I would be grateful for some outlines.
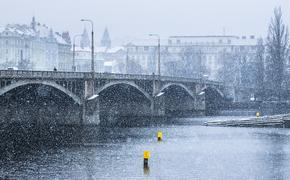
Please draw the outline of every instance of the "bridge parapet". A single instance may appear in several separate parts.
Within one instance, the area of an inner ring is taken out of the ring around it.
[[[50,78],[54,79],[61,78],[74,78],[83,79],[90,78],[88,75],[88,73],[67,72],[63,72],[45,71],[31,71],[13,70],[0,70],[0,77],[3,78],[42,78],[40,79],[46,78]]]
[[[16,70],[0,70],[0,78],[44,78],[61,79],[65,78],[70,79],[91,79],[93,75],[89,72],[78,72],[46,71],[38,71]],[[98,79],[112,79],[133,80],[155,80],[166,81],[183,82],[200,83],[204,84],[223,85],[223,83],[215,81],[199,79],[194,78],[176,77],[166,76],[162,76],[159,78],[155,75],[147,75],[131,74],[127,74],[105,73],[95,73],[95,78]]]

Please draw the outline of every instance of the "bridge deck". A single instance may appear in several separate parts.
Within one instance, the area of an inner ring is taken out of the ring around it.
[[[49,79],[91,79],[92,77],[92,73],[88,72],[72,72],[50,71],[37,71],[15,70],[0,70],[0,78],[22,78]],[[154,80],[158,79],[158,75],[153,75],[131,74],[126,74],[104,73],[95,73],[95,78],[98,79],[112,79],[133,80],[131,79],[138,80]],[[162,81],[188,82],[194,83],[207,84],[219,85],[223,85],[223,83],[215,81],[201,79],[195,78],[173,77],[167,76],[161,76],[160,79]]]

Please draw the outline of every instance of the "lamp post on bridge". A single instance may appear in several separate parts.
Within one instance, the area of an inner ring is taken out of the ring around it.
[[[75,41],[76,37],[80,37],[83,35],[80,34],[76,34],[78,35],[74,35],[73,40],[73,65],[72,69],[74,73],[76,71],[75,58],[75,45],[76,47]]]
[[[149,34],[149,36],[153,37],[153,36],[157,37],[158,41],[158,47],[157,45],[158,53],[158,60],[157,64],[158,72],[159,80],[161,75],[160,66],[160,38],[159,34]]]
[[[88,19],[81,19],[82,22],[90,22],[91,24],[92,29],[91,32],[91,65],[92,81],[93,79],[92,84],[93,88],[92,90],[94,95],[94,84],[95,76],[94,61],[94,24],[92,20]]]

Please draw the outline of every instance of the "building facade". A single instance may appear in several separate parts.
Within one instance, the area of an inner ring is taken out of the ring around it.
[[[171,76],[195,77],[196,78],[204,77],[213,80],[221,80],[221,70],[225,68],[226,58],[231,58],[231,61],[241,65],[253,61],[253,56],[255,52],[257,41],[254,36],[247,37],[229,36],[172,36],[167,39],[161,41],[160,60],[161,58],[161,74]],[[126,45],[126,50],[128,53],[129,62],[134,62],[140,66],[139,68],[142,73],[148,74],[157,73],[157,61],[158,55],[157,42],[151,42],[146,44],[137,42],[134,43],[130,43]],[[242,79],[238,77],[239,81]]]
[[[119,46],[111,47],[111,41],[109,33],[107,27],[104,32],[100,42],[100,46],[96,46],[94,50],[94,56],[95,72],[121,73],[126,73],[125,69],[126,67],[125,62],[126,64],[126,54],[125,49],[123,46]],[[87,32],[85,28],[84,30],[79,41],[79,45],[76,45],[75,50],[75,61],[76,71],[81,72],[90,72],[91,70],[91,42]]]
[[[30,70],[43,70],[47,71],[56,68],[61,71],[70,71],[72,67],[72,54],[70,50],[71,46],[70,40],[68,32],[65,32],[61,34],[57,32],[53,32],[53,30],[47,26],[43,24],[36,22],[34,16],[30,25],[10,24],[6,25],[4,28],[0,28],[0,69],[6,69],[12,67],[17,69]]]

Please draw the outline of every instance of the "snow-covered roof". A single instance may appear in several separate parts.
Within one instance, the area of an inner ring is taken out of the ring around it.
[[[157,46],[158,44],[158,39],[154,37],[150,37],[152,38],[144,39],[136,39],[132,41],[125,44],[124,46]],[[163,45],[168,45],[168,39],[160,39],[160,44]]]
[[[26,25],[14,24],[9,24],[4,27],[6,28],[1,28],[0,31],[0,33],[12,33],[16,35],[20,35],[24,36],[22,35],[31,36],[36,36],[36,32],[34,31],[33,30],[33,29]]]
[[[245,46],[252,45],[256,45],[257,41],[257,39],[253,35],[246,37],[248,36],[241,36],[241,37],[234,35],[226,35],[228,36],[220,35],[206,35],[204,36],[170,36],[168,39],[172,45],[210,45],[208,46],[212,45],[216,46],[217,45],[223,45],[221,46],[228,45],[236,45],[240,46],[247,45]]]
[[[68,44],[59,33],[55,33],[54,38],[55,36],[56,41],[60,44]]]
[[[99,47],[95,47],[95,51],[93,52],[98,53],[116,53],[121,50],[123,50],[126,48],[122,46],[118,46],[110,48],[109,48],[98,46]],[[79,46],[76,46],[75,49],[75,51],[82,52],[91,52],[91,48],[89,47],[85,47],[83,48]],[[72,49],[71,49],[72,51],[74,50]]]
[[[207,35],[203,36],[171,36],[167,38],[161,39],[160,42],[161,46],[185,46],[192,45],[213,46],[222,45],[247,46],[252,46],[257,44],[257,39],[253,36],[241,36],[241,37],[234,35],[225,36],[213,35]],[[128,43],[124,45],[125,47],[144,46],[157,46],[157,38],[153,38],[141,39],[135,39]]]
[[[82,48],[83,47],[76,46],[75,49],[75,51],[84,52],[91,52],[91,48],[90,47],[86,47]],[[72,48],[71,50],[73,50]]]
[[[104,66],[113,66],[114,62],[113,64],[113,61],[105,61],[104,64]]]
[[[18,36],[25,37],[25,36],[29,37],[46,38],[50,38],[61,44],[65,44],[69,45],[69,43],[65,41],[65,39],[59,33],[55,32],[45,24],[36,23],[34,26],[30,25],[22,24],[8,24],[4,27],[1,27],[0,30],[0,34],[6,35],[6,33],[9,33],[10,36]]]
[[[125,47],[123,46],[116,46],[118,47],[113,47],[108,49],[107,52],[108,53],[116,53],[121,50],[125,50]]]
[[[107,52],[107,48],[105,47],[95,47],[95,52],[98,53],[106,53]]]

